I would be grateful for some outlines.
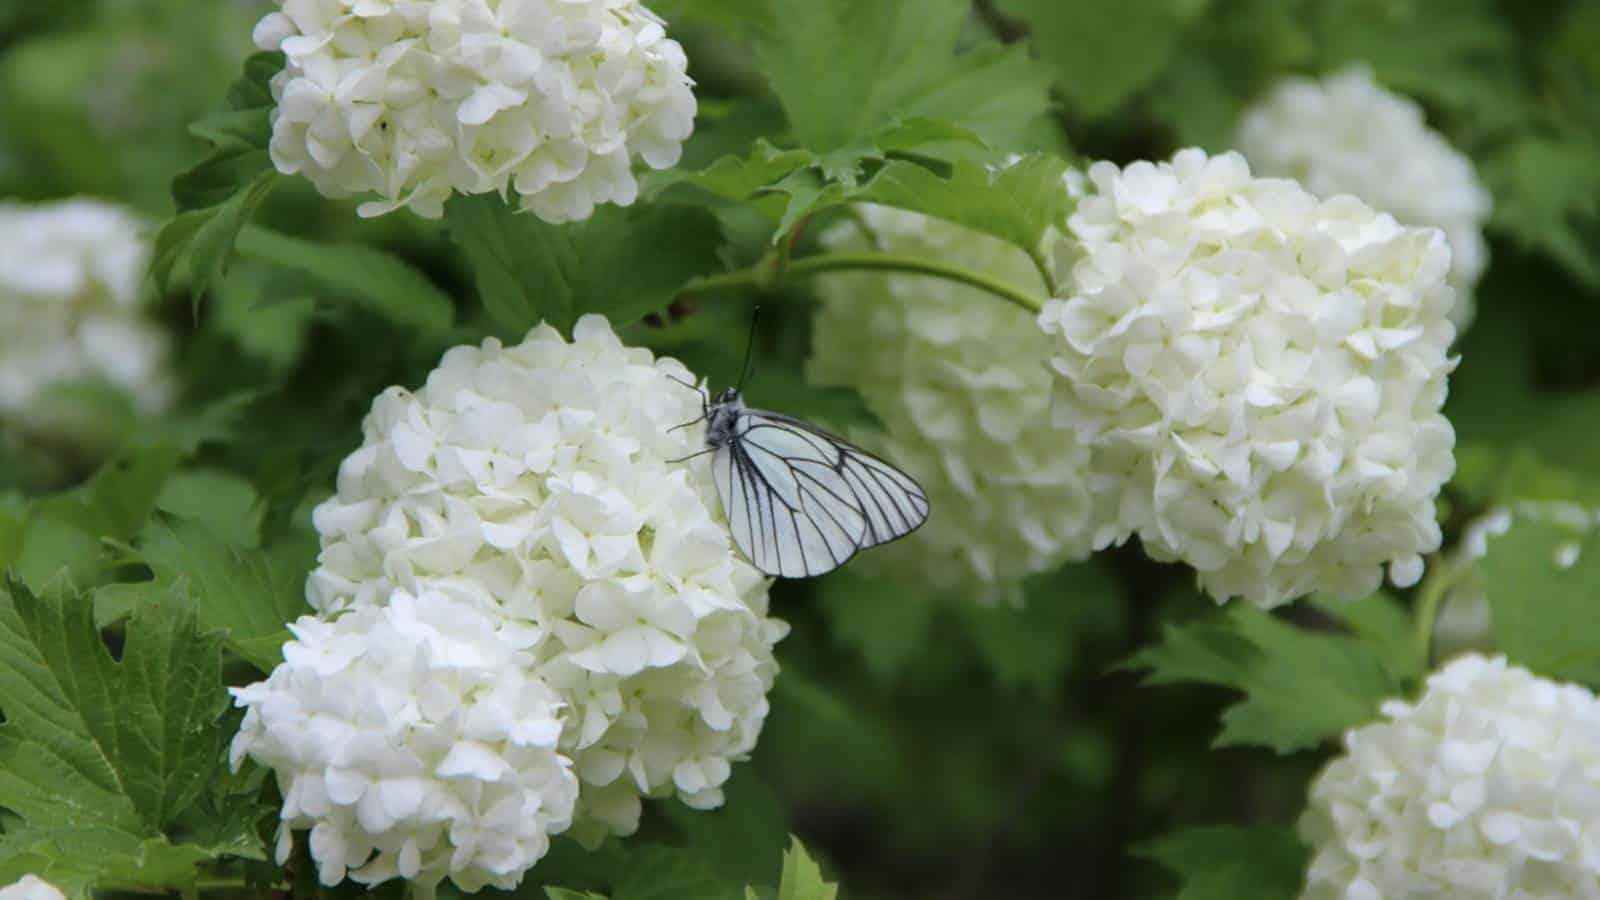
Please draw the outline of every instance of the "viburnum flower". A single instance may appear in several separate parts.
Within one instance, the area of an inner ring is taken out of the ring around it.
[[[288,66],[274,80],[272,157],[280,172],[305,175],[325,196],[376,194],[382,199],[361,204],[360,214],[374,217],[405,206],[428,218],[438,218],[451,194],[517,193],[524,208],[553,223],[585,219],[601,203],[632,204],[639,189],[630,168],[635,158],[656,169],[674,165],[692,128],[697,107],[682,47],[666,36],[663,22],[636,0],[279,0],[282,9],[263,18],[254,33],[258,47],[285,52]]]
[[[365,443],[340,466],[337,494],[314,511],[324,550],[307,586],[311,605],[324,613],[385,603],[396,590],[439,593],[527,631],[533,668],[566,704],[561,750],[572,758],[584,786],[574,835],[588,839],[635,829],[642,796],[673,795],[698,808],[718,806],[731,764],[754,748],[768,708],[766,697],[777,671],[771,647],[788,629],[767,615],[767,580],[734,549],[705,456],[679,462],[703,449],[703,428],[673,429],[701,418],[701,399],[685,366],[621,344],[604,318],[591,315],[578,321],[570,344],[548,325],[537,328],[518,346],[455,347],[416,393],[394,388],[377,398],[364,426]]]
[[[140,309],[140,288],[149,254],[140,223],[124,209],[97,201],[80,199],[38,206],[0,204],[0,380],[0,420],[12,420],[34,429],[51,430],[58,417],[43,400],[51,388],[75,382],[95,382],[123,391],[143,414],[164,411],[173,397],[173,383],[168,370],[168,338]]]
[[[1186,562],[1198,571],[1201,585],[1220,600],[1240,595],[1265,608],[1317,590],[1362,597],[1380,585],[1384,563],[1396,584],[1409,585],[1421,576],[1422,556],[1441,544],[1433,500],[1453,470],[1454,431],[1440,412],[1452,367],[1448,246],[1438,230],[1405,227],[1348,195],[1320,201],[1290,180],[1253,178],[1243,157],[1185,150],[1168,163],[1095,164],[1077,187],[1084,192],[1058,250],[1064,297],[1047,302],[1038,323],[1054,340],[1056,421],[1092,450],[1090,488],[1096,494],[1099,547],[1137,533],[1152,557]]]
[[[857,565],[953,591],[970,591],[980,600],[1016,599],[1018,580],[1090,553],[1089,495],[1083,482],[1089,453],[1050,425],[1050,343],[1025,311],[997,303],[978,289],[948,281],[902,274],[853,273],[826,275],[815,280],[820,299],[807,375],[814,383],[854,388],[883,425],[883,430],[854,430],[849,437],[911,473],[929,494],[932,512],[925,526],[907,538],[864,556]],[[821,238],[834,251],[870,249],[961,264],[1042,296],[1048,291],[1026,252],[995,238],[921,214],[862,204],[858,223],[841,223]]]
[[[29,874],[17,881],[0,889],[0,900],[65,900],[65,896],[60,890],[37,876]]]
[[[1412,100],[1383,89],[1366,66],[1354,66],[1317,80],[1301,77],[1286,78],[1243,116],[1235,143],[1259,174],[1294,178],[1320,198],[1350,193],[1407,225],[1437,227],[1445,232],[1453,253],[1450,282],[1459,296],[1451,316],[1459,332],[1469,324],[1474,312],[1473,290],[1487,264],[1489,251],[1481,230],[1492,209],[1492,198],[1478,179],[1471,161],[1428,125],[1422,109]]]
[[[569,827],[579,789],[571,761],[560,753],[562,699],[533,672],[532,650],[540,635],[440,593],[396,592],[382,605],[367,605],[324,620],[308,616],[289,626],[296,638],[284,646],[284,661],[265,681],[232,691],[247,713],[230,751],[236,770],[247,755],[274,770],[284,798],[277,850],[278,863],[287,861],[295,830],[307,829],[322,884],[333,886],[348,877],[370,885],[401,876],[428,894],[446,877],[468,892],[490,885],[510,889],[549,849],[549,836]]]
[[[1345,737],[1345,752],[1317,777],[1299,831],[1314,850],[1303,900],[1421,900],[1425,898],[1567,900],[1600,896],[1600,699],[1583,687],[1542,679],[1501,659],[1470,655],[1456,659],[1431,676],[1418,702],[1390,701],[1383,706],[1383,721],[1350,730]]]

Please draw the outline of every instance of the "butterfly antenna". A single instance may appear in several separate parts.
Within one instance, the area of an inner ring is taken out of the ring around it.
[[[753,352],[756,336],[756,327],[759,314],[759,304],[753,308],[751,324],[747,342],[746,353],[737,390],[742,392],[752,372]]]

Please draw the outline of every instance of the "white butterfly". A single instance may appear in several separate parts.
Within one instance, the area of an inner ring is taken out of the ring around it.
[[[923,489],[908,475],[836,436],[789,416],[745,407],[737,389],[730,388],[704,403],[707,452],[713,453],[712,471],[736,545],[749,561],[767,575],[794,578],[817,576],[839,567],[859,551],[903,537],[925,523],[930,505]]]

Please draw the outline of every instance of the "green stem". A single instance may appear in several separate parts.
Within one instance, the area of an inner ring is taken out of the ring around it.
[[[1028,254],[1037,269],[1051,296],[1056,296],[1058,287],[1049,262],[1041,250],[1036,248],[1028,250]]]
[[[799,277],[833,271],[888,271],[937,277],[975,287],[1009,302],[1031,313],[1038,313],[1043,301],[1018,288],[970,269],[925,259],[881,253],[838,253],[812,256],[789,262],[783,274],[787,277]],[[750,288],[767,288],[773,281],[769,260],[748,268],[698,279],[687,286],[687,291],[693,293],[709,293]]]
[[[1414,637],[1416,651],[1425,669],[1431,667],[1432,638],[1435,624],[1442,601],[1449,590],[1455,583],[1466,566],[1458,565],[1442,556],[1436,556],[1429,567],[1428,574],[1419,590],[1415,608]]]

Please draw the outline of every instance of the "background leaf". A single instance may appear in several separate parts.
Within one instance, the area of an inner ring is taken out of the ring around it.
[[[969,6],[961,0],[815,0],[805,3],[775,3],[776,25],[758,39],[757,48],[766,76],[784,108],[800,145],[819,154],[870,145],[869,139],[887,126],[917,117],[941,119],[969,129],[999,147],[1015,142],[1023,126],[1046,110],[1046,77],[1015,48],[984,47],[958,54],[954,52]]]
[[[1107,114],[1157,77],[1176,47],[1180,35],[1179,4],[1169,0],[1129,0],[1113,4],[1091,0],[1000,0],[998,8],[1024,21],[1031,30],[1031,44],[1038,56],[1055,67],[1057,87],[1090,119]]]
[[[812,860],[798,839],[792,839],[790,846],[784,855],[782,876],[778,891],[778,900],[835,900],[839,887],[824,880],[819,866]]]
[[[1249,828],[1219,826],[1187,829],[1159,839],[1144,846],[1140,851],[1179,875],[1183,884],[1175,900],[1236,900],[1245,896],[1258,900],[1292,900],[1299,895],[1310,853],[1288,830],[1266,826]]]
[[[285,625],[309,610],[304,599],[304,578],[314,563],[317,545],[310,538],[292,537],[264,549],[230,545],[201,520],[152,521],[140,537],[137,549],[155,574],[155,583],[163,590],[192,597],[201,627],[223,633],[228,648],[264,672],[270,672],[281,660],[280,647],[289,637]]]
[[[1380,702],[1401,693],[1401,682],[1377,647],[1354,636],[1317,632],[1295,626],[1243,605],[1233,604],[1224,615],[1165,628],[1161,643],[1136,653],[1127,666],[1149,670],[1148,685],[1196,682],[1219,685],[1247,693],[1247,698],[1231,706],[1222,716],[1223,726],[1215,745],[1259,744],[1283,754],[1310,748],[1376,716]]]
[[[514,341],[543,320],[566,333],[583,313],[604,313],[618,329],[667,306],[692,278],[719,269],[720,228],[714,215],[700,208],[661,205],[631,209],[603,208],[587,221],[558,227],[515,212],[497,197],[456,197],[447,208],[446,220],[453,236],[472,265],[480,296],[498,334]]]
[[[454,310],[452,299],[417,270],[389,254],[360,245],[335,246],[303,240],[261,228],[247,226],[238,235],[238,251],[242,256],[304,273],[321,286],[371,312],[417,334],[436,338],[451,329]]]
[[[1600,645],[1600,620],[1594,613],[1600,601],[1600,529],[1590,525],[1586,532],[1539,515],[1516,513],[1509,532],[1489,539],[1487,555],[1479,562],[1486,584],[1496,647],[1515,664],[1526,666],[1540,675],[1600,684],[1600,662],[1594,649]]]

